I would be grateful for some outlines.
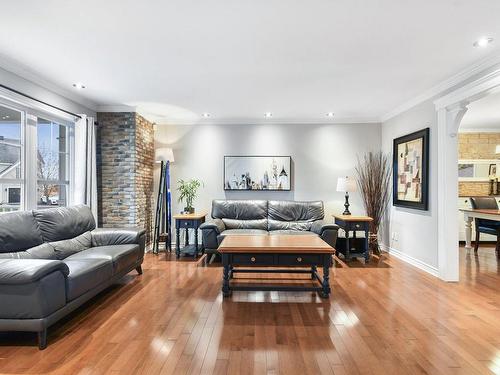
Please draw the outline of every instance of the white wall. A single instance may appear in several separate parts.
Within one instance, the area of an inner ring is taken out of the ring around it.
[[[195,203],[196,210],[210,210],[211,200],[215,198],[230,199],[272,199],[295,200],[321,200],[325,202],[326,219],[331,222],[330,214],[343,212],[344,194],[336,192],[337,177],[354,174],[357,155],[363,155],[366,151],[380,151],[381,124],[309,125],[269,125],[226,125],[158,126],[155,135],[156,147],[173,147],[175,162],[172,166],[173,213],[177,213],[182,210],[183,205],[176,202],[176,190],[178,179],[200,178],[205,185]],[[292,192],[224,192],[223,187],[223,155],[271,155],[292,155]],[[352,214],[363,214],[364,210],[358,193],[352,193],[351,210]],[[155,170],[155,186],[158,186],[158,166]]]
[[[384,223],[381,233],[381,243],[404,259],[422,267],[433,273],[437,273],[438,261],[437,202],[437,127],[437,116],[433,101],[429,100],[383,123],[381,132],[382,140],[382,150],[392,154],[393,139],[430,126],[429,180],[429,211],[422,211],[405,208],[395,207],[390,204],[387,219]],[[392,233],[396,233],[396,239],[392,238]]]

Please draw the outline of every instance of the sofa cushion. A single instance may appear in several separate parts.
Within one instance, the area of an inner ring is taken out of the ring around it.
[[[136,264],[140,257],[140,247],[136,244],[126,244],[124,245],[115,245],[92,247],[75,254],[67,258],[68,260],[89,259],[105,259],[111,261],[113,265],[114,274],[119,273],[128,268]]]
[[[238,235],[267,235],[269,231],[257,229],[230,229],[224,231],[219,235],[217,237],[218,244],[220,244],[225,237],[225,236]]]
[[[91,211],[88,206],[82,205],[70,207],[63,207],[37,210],[33,211],[33,215],[38,223],[42,237],[44,242],[51,242],[74,238],[85,232],[95,229],[95,221]]]
[[[309,231],[291,230],[274,230],[269,232],[269,235],[302,235],[317,236],[317,234]]]
[[[113,265],[111,260],[107,259],[98,259],[94,258],[90,259],[68,259],[68,258],[63,261],[69,268],[69,274],[66,279],[67,300],[71,301],[108,280],[113,276]]]
[[[266,219],[268,214],[267,201],[265,200],[213,200],[212,205],[212,218],[247,220],[251,220]]]
[[[324,209],[322,201],[312,201],[308,202],[294,201],[268,201],[268,217],[270,220],[285,221],[309,221],[322,220],[324,217]]]
[[[48,243],[54,248],[55,256],[61,260],[66,258],[69,256],[87,249],[91,247],[91,243],[92,239],[90,232],[86,232],[74,238]]]
[[[249,220],[243,220],[223,218],[222,220],[224,224],[226,229],[256,229],[267,230],[268,225],[267,219]]]
[[[0,253],[15,252],[24,250],[42,244],[43,240],[37,221],[35,220],[31,211],[26,211],[22,212],[15,212],[5,213],[0,215]]]
[[[286,221],[272,220],[268,220],[268,229],[271,231],[282,230],[305,231],[310,231],[313,221]]]

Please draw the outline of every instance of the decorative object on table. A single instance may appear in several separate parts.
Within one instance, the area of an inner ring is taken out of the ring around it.
[[[429,182],[428,178],[429,154],[429,127],[422,130],[394,139],[393,148],[393,205],[421,210],[428,210],[428,192]]]
[[[373,223],[373,218],[366,216],[355,216],[342,214],[344,215],[333,215],[335,222],[345,233],[345,240],[341,238],[337,238],[337,243],[336,250],[344,254],[346,261],[350,261],[351,257],[361,255],[365,259],[365,263],[368,263],[370,258],[370,249],[369,240],[370,224]],[[362,246],[356,246],[359,242],[356,236],[356,231],[364,231],[365,235]],[[345,241],[344,246],[339,245],[343,240]],[[350,232],[354,233],[351,239],[350,237]]]
[[[185,201],[184,213],[188,213],[193,214],[195,211],[193,204],[193,202],[196,197],[199,188],[203,185],[202,181],[197,179],[193,179],[186,181],[181,179],[178,182],[179,185],[177,189],[180,194],[177,201],[181,202]]]
[[[171,201],[170,178],[170,164],[174,162],[173,150],[170,148],[158,148],[155,153],[156,155],[156,163],[160,163],[160,174],[155,219],[155,223],[153,243],[153,253],[158,255],[159,249],[159,244],[162,239],[165,241],[165,251],[172,251],[172,235],[171,231],[172,223],[172,208]]]
[[[176,230],[176,257],[179,258],[181,254],[191,255],[195,258],[197,257],[199,252],[200,248],[198,244],[198,230],[200,226],[204,223],[207,214],[205,211],[200,213],[190,213],[184,214],[174,215]],[[180,232],[181,228],[185,230],[185,243],[183,248],[180,247]],[[189,242],[189,229],[192,229],[194,232],[194,244],[190,245]],[[205,250],[201,247],[202,252]]]
[[[280,191],[291,191],[291,156],[224,156],[224,190],[257,190]]]
[[[390,197],[390,188],[391,168],[388,156],[380,151],[378,152],[370,152],[364,155],[362,159],[358,158],[356,169],[358,185],[360,191],[367,216],[373,219],[370,223],[370,234],[369,247],[371,251],[378,255],[380,251],[378,243],[378,232],[380,224],[387,209]]]
[[[345,203],[344,205],[345,209],[343,213],[343,215],[351,215],[351,212],[349,210],[349,193],[357,191],[357,187],[356,182],[353,178],[347,176],[345,177],[339,177],[337,181],[337,192],[344,192],[345,194]]]

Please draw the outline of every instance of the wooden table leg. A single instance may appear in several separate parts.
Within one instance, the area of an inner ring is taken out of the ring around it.
[[[472,218],[465,214],[465,228],[466,242],[465,247],[467,254],[469,254],[471,249],[472,249],[471,241],[472,233]]]
[[[328,298],[330,294],[331,290],[329,282],[329,270],[331,263],[331,258],[328,254],[328,256],[324,256],[323,265],[323,276],[322,289],[322,293],[319,295],[323,298]]]
[[[179,258],[180,256],[180,229],[178,225],[176,225],[176,257]]]
[[[229,297],[230,295],[229,282],[230,266],[229,261],[229,256],[225,254],[222,255],[223,270],[223,274],[222,289],[223,297]]]
[[[349,231],[347,230],[345,230],[346,248],[345,254],[346,262],[348,262],[351,260],[350,257],[350,246]]]
[[[311,268],[311,279],[315,280],[313,279],[315,279],[315,275],[317,271],[317,269],[316,265],[312,265]]]
[[[369,231],[367,227],[365,230],[365,238],[364,242],[365,250],[365,264],[369,262],[370,258],[369,243]]]
[[[194,231],[194,238],[195,244],[194,242],[195,248],[194,257],[196,260],[198,253],[198,228],[195,228]]]

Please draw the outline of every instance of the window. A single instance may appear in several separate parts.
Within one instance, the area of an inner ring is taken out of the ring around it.
[[[0,213],[18,210],[44,208],[59,206],[65,206],[69,205],[73,141],[73,129],[74,123],[65,119],[59,120],[29,107],[23,107],[0,98]]]
[[[23,184],[22,173],[22,157],[23,153],[22,144],[22,122],[23,124],[22,112],[4,106],[0,106],[0,212],[5,212],[22,209],[21,202],[21,194]]]
[[[68,130],[66,126],[42,118],[38,118],[37,125],[37,174],[38,208],[50,206],[66,206],[69,187],[69,153]]]

